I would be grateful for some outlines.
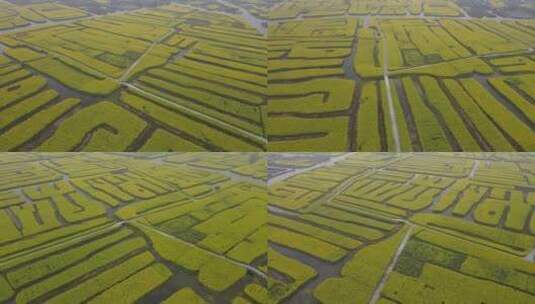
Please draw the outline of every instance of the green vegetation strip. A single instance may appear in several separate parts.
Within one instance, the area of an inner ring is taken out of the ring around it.
[[[32,138],[49,125],[68,111],[78,105],[80,101],[77,99],[69,98],[42,111],[36,114],[22,123],[17,125],[0,135],[0,149],[7,151],[11,151]]]
[[[329,262],[334,262],[342,258],[347,252],[341,248],[317,239],[283,229],[277,228],[273,226],[269,228],[269,232],[270,241],[284,246],[298,250]]]

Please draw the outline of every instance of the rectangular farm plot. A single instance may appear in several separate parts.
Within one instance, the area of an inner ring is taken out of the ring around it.
[[[125,301],[125,303],[163,301],[173,302],[176,298],[189,297],[208,303],[224,298],[230,302],[251,297],[248,290],[254,286],[266,284],[267,234],[267,199],[265,183],[265,160],[262,154],[237,154],[219,158],[203,153],[104,154],[99,153],[51,154],[4,154],[0,166],[0,228],[0,302],[11,301],[19,303],[48,302],[52,303],[105,302]]]
[[[2,1],[0,4],[0,30],[7,30],[39,24],[52,21],[59,21],[72,20],[86,17],[90,15],[89,13],[81,9],[76,8],[58,3],[40,3],[30,4],[33,2],[18,3],[15,1]]]

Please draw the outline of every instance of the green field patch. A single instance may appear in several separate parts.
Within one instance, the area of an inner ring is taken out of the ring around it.
[[[468,116],[473,125],[479,132],[484,139],[497,151],[514,151],[514,149],[492,121],[478,105],[478,104],[460,84],[458,81],[451,79],[445,79],[444,83],[449,92],[460,106],[463,110],[464,114]]]
[[[315,288],[313,293],[314,297],[323,303],[367,303],[371,298],[373,293],[383,274],[395,253],[405,234],[408,229],[402,229],[386,240],[366,247],[359,251],[346,263],[342,269],[341,276],[326,279]]]
[[[328,218],[316,215],[310,215],[306,214],[301,216],[301,218],[315,224],[321,225],[362,239],[367,239],[371,240],[378,239],[385,235],[379,230],[362,225],[353,223],[349,223]]]
[[[45,110],[41,111],[30,118],[12,128],[0,135],[0,148],[4,151],[9,151],[15,149],[35,136],[41,131],[67,112],[79,104],[80,100],[71,98],[61,101],[61,102],[49,107]]]
[[[418,91],[414,82],[411,78],[406,77],[402,78],[403,86],[407,99],[409,105],[418,131],[419,138],[423,148],[423,151],[450,151],[451,149],[445,136],[444,132],[436,120],[435,116],[427,106]]]
[[[5,107],[25,98],[29,97],[33,95],[38,91],[45,87],[47,82],[45,78],[38,76],[33,76],[20,81],[0,88],[0,96],[3,96],[0,100],[0,107]]]
[[[379,110],[377,86],[376,82],[368,82],[363,85],[361,95],[359,101],[359,109],[357,121],[358,121],[356,138],[357,144],[356,151],[380,151],[381,149],[379,130]]]
[[[69,64],[57,58],[46,57],[42,59],[31,61],[29,65],[39,71],[56,79],[70,88],[93,95],[103,96],[109,94],[118,88],[119,84],[113,80],[100,76],[95,75],[85,70],[81,70],[77,67]]]
[[[175,128],[193,136],[206,143],[218,147],[222,147],[218,150],[222,149],[232,151],[257,151],[262,149],[256,146],[211,126],[185,115],[181,112],[170,109],[163,105],[161,105],[157,102],[150,101],[133,94],[124,92],[122,96],[122,101],[137,110],[150,116],[160,121],[171,127]]]
[[[304,69],[298,69],[286,71],[272,72],[268,73],[268,82],[283,82],[301,80],[305,80],[314,78],[327,77],[339,77],[344,75],[344,72],[342,68],[319,68],[315,69],[311,68]]]
[[[172,274],[165,265],[158,263],[144,269],[105,291],[92,299],[87,303],[107,303],[111,302],[120,303],[131,303],[136,301],[150,291],[166,281]]]
[[[49,139],[39,146],[38,151],[71,151],[77,148],[86,151],[121,151],[125,150],[144,128],[147,124],[135,115],[125,110],[116,104],[110,102],[104,101],[79,110],[74,114],[62,122],[60,126]],[[84,142],[89,133],[91,136],[88,141]]]
[[[477,302],[482,301],[486,303],[509,301],[517,303],[529,303],[533,296],[496,283],[467,276],[454,271],[430,264],[426,264],[418,280],[413,279],[402,275],[396,272],[392,272],[383,290],[385,296],[401,302],[422,303],[427,303],[424,301],[443,302]],[[482,293],[481,290],[492,290],[493,292]],[[435,291],[440,289],[440,293]]]
[[[165,130],[157,129],[138,151],[143,152],[158,152],[162,151],[171,152],[182,152],[187,151],[189,152],[202,151],[206,150],[204,148],[193,143],[187,140],[177,136]]]
[[[424,57],[423,59],[420,53],[417,49],[408,49],[402,51],[403,56],[404,60],[408,65],[412,66],[416,66],[423,65],[424,63]]]
[[[524,255],[527,251],[532,249],[533,244],[535,240],[533,236],[502,230],[501,230],[456,218],[448,217],[443,217],[439,215],[431,214],[419,214],[412,217],[413,221],[421,224],[428,225],[453,234],[469,240],[476,241],[482,244],[517,255]]]
[[[292,248],[313,256],[328,262],[334,262],[342,258],[347,252],[341,248],[317,239],[310,237],[284,229],[277,228],[272,226],[268,228],[269,237],[269,241],[287,247]]]
[[[267,146],[269,151],[323,151],[327,150],[334,151],[344,151],[348,149],[348,140],[347,136],[348,117],[310,118],[286,117],[274,116],[269,118],[265,123],[268,136],[268,142]]]
[[[355,87],[354,81],[338,79],[329,78],[331,79],[317,79],[291,84],[293,85],[279,84],[270,84],[268,91],[269,96],[267,109],[269,113],[323,113],[341,111],[347,110],[351,105],[353,98]]]
[[[390,74],[394,76],[421,75],[425,75],[437,77],[454,77],[470,75],[475,73],[487,75],[492,74],[492,68],[482,60],[476,57],[465,59],[461,59],[450,61],[437,63],[433,63],[411,68],[399,69],[390,71]]]
[[[130,259],[107,271],[103,272],[75,287],[54,297],[47,302],[52,303],[57,303],[57,304],[69,302],[70,303],[86,300],[96,295],[117,284],[126,279],[140,271],[143,272],[142,269],[154,262],[154,258],[149,252],[145,252]]]
[[[245,263],[252,263],[256,259],[266,254],[268,243],[268,229],[263,226],[257,230],[253,233],[249,235],[242,241],[232,248],[226,255],[227,256],[235,260]]]
[[[6,54],[20,62],[26,62],[34,60],[41,58],[45,56],[45,54],[37,52],[30,48],[26,47],[18,47],[16,48],[8,48],[5,50]]]
[[[131,58],[127,56],[121,56],[110,53],[104,53],[100,55],[97,58],[105,62],[120,68],[126,68],[132,64],[133,62],[132,58]]]
[[[117,244],[104,250],[77,264],[39,282],[21,290],[16,297],[17,302],[22,303],[27,303],[45,295],[49,291],[57,288],[75,279],[83,276],[90,271],[96,269],[123,257],[130,252],[145,246],[145,243],[143,239],[137,238]]]
[[[515,140],[524,150],[529,151],[535,147],[535,142],[530,135],[531,135],[532,131],[528,126],[521,121],[503,105],[497,100],[474,79],[465,79],[460,82],[482,110],[484,112],[501,128]]]
[[[163,97],[171,103],[187,107],[209,116],[226,123],[231,124],[239,128],[258,134],[262,134],[262,129],[260,123],[262,113],[260,108],[256,106],[246,105],[240,102],[207,91],[194,88],[190,88],[174,84],[154,78],[143,76],[139,80],[141,83],[140,87],[150,93]]]
[[[206,287],[216,291],[223,291],[239,280],[246,274],[246,270],[222,258],[213,256],[204,250],[190,245],[186,245],[183,241],[175,240],[160,234],[154,230],[143,225],[135,225],[141,229],[150,238],[155,249],[164,258],[180,266],[192,271],[198,272],[199,281]]]
[[[497,200],[488,198],[484,200],[480,203],[478,205],[475,209],[473,215],[474,219],[476,222],[494,226],[498,225],[499,222],[502,217],[506,207],[506,205],[504,201]]]
[[[277,216],[269,216],[269,222],[270,224],[278,226],[301,233],[333,244],[347,249],[351,249],[356,248],[361,245],[361,242],[337,233],[317,227],[313,225],[307,224],[297,221]]]
[[[0,115],[3,119],[0,119],[0,129],[5,127],[10,124],[34,111],[39,108],[45,105],[54,99],[58,97],[58,93],[55,91],[50,89],[37,93],[31,97],[27,98],[4,110],[0,111]]]
[[[13,289],[5,279],[3,276],[0,276],[0,300],[5,301],[12,297],[12,296],[14,293]]]
[[[193,304],[203,304],[208,303],[193,290],[190,288],[183,288],[173,294],[164,301],[163,300],[162,304],[188,303]]]
[[[419,78],[420,81],[427,100],[430,105],[439,112],[446,125],[463,151],[478,151],[481,149],[465,125],[463,120],[453,106],[448,98],[444,93],[435,79],[427,76],[423,76]]]
[[[461,267],[466,259],[466,256],[462,254],[441,248],[430,243],[424,242],[416,238],[409,241],[404,248],[398,262],[395,266],[394,270],[408,276],[419,277],[423,269],[424,264],[429,263],[454,270],[460,270]]]
[[[269,258],[269,268],[284,274],[293,280],[289,283],[286,283],[283,288],[278,288],[275,286],[270,286],[269,290],[269,294],[271,297],[270,302],[280,302],[289,296],[307,282],[315,277],[317,273],[313,268],[295,259],[286,256],[270,248],[267,253]]]
[[[515,107],[524,115],[526,116],[531,123],[535,123],[535,105],[527,100],[514,90],[508,83],[507,78],[489,78],[488,82],[497,92],[503,96]]]

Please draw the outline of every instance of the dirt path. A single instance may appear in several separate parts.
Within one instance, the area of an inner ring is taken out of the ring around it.
[[[232,132],[236,133],[246,138],[252,138],[258,142],[262,144],[267,145],[267,138],[261,136],[222,121],[205,114],[184,106],[173,102],[159,96],[146,91],[131,84],[126,82],[121,82],[121,84],[143,95],[153,99],[157,99],[159,101],[181,110],[188,114],[206,121],[214,123],[216,125],[222,125]]]
[[[314,201],[307,206],[303,211],[306,212],[311,212],[317,207],[325,203],[330,203],[332,200],[345,191],[355,183],[358,179],[370,175],[376,171],[373,169],[368,169],[356,175],[352,176],[340,184],[332,190],[324,195],[320,198]]]
[[[229,178],[234,181],[243,182],[256,185],[261,187],[265,187],[266,184],[265,180],[264,180],[250,176],[243,175],[236,173],[232,172],[231,169],[227,170],[222,170],[212,169],[204,167],[200,167],[188,165],[188,166],[197,170],[198,170],[215,173],[225,176]]]
[[[395,110],[392,99],[390,82],[388,74],[388,49],[386,39],[386,37],[383,33],[382,37],[383,43],[383,58],[384,78],[388,105],[391,122],[392,130],[392,135],[394,140],[395,146],[395,152],[400,152],[401,150],[400,146],[399,133],[396,116]]]
[[[342,155],[341,156],[333,157],[327,161],[319,163],[315,165],[305,168],[292,170],[292,171],[279,175],[276,176],[268,180],[268,186],[273,184],[287,179],[295,175],[296,175],[310,171],[321,167],[334,165],[337,162],[346,158],[351,155],[351,153],[347,153]]]
[[[65,246],[69,244],[78,242],[78,241],[90,238],[93,236],[104,233],[103,231],[113,230],[115,228],[122,226],[125,222],[118,222],[114,223],[111,223],[103,227],[99,227],[92,229],[88,232],[77,233],[63,241],[61,240],[53,244],[47,243],[41,244],[33,248],[5,256],[0,259],[4,262],[0,262],[0,267],[4,267],[7,265],[16,264],[17,259],[21,257],[27,258],[28,256],[37,255],[44,251],[50,251],[51,249],[58,248]],[[56,241],[53,239],[52,243]]]
[[[479,168],[479,160],[476,159],[474,162],[473,166],[470,172],[469,177],[471,179],[473,179],[476,173],[478,168]]]
[[[387,281],[389,275],[393,270],[396,264],[398,259],[407,243],[410,237],[412,232],[413,226],[411,225],[405,235],[397,250],[395,255],[392,260],[387,269],[383,275],[378,285],[375,290],[373,295],[369,303],[374,304],[380,299],[382,290]]]
[[[302,215],[297,212],[295,212],[283,209],[275,206],[269,205],[268,204],[267,210],[268,208],[268,212],[273,214],[282,215],[293,217],[300,217],[298,216]]]
[[[175,29],[171,29],[171,30],[167,32],[159,38],[153,42],[149,48],[125,71],[119,79],[120,83],[126,81],[130,74],[133,69],[137,66],[139,62],[141,62],[144,57],[151,52],[154,47],[159,44],[173,33],[175,32]]]

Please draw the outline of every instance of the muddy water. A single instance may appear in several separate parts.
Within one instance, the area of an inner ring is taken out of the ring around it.
[[[82,104],[87,104],[96,102],[101,100],[104,98],[89,95],[81,93],[68,87],[64,85],[60,82],[46,75],[40,74],[42,76],[46,78],[48,82],[48,88],[56,90],[60,95],[63,98],[73,97],[81,100]]]
[[[62,24],[69,23],[79,20],[90,18],[93,16],[87,16],[89,17],[84,17],[76,19],[59,21],[55,21],[49,20],[42,22],[37,23],[35,22],[31,22],[27,25],[4,30],[0,30],[0,35],[3,34],[15,33],[17,32],[29,30],[35,28],[47,26],[52,25]]]
[[[355,58],[357,50],[358,40],[355,34],[355,37],[352,44],[352,47],[350,55],[344,59],[342,67],[343,67],[344,73],[346,78],[352,79],[356,81],[359,86],[362,82],[360,77],[355,72],[353,68],[353,59]]]
[[[259,279],[254,274],[248,273],[238,281],[230,287],[221,292],[215,292],[200,283],[198,279],[198,272],[190,271],[163,258],[153,247],[149,239],[139,230],[134,226],[129,225],[129,228],[133,229],[138,235],[146,239],[149,246],[149,250],[153,255],[158,263],[162,263],[172,272],[172,276],[166,281],[137,300],[136,303],[159,303],[166,299],[179,290],[188,287],[192,289],[199,295],[211,303],[230,303],[236,297],[241,294],[247,285],[254,283],[265,285],[263,284],[267,283]]]
[[[194,168],[205,171],[217,173],[225,176],[229,178],[233,181],[239,182],[243,182],[256,185],[261,187],[265,187],[266,183],[264,180],[256,178],[235,173],[229,170],[218,170],[202,167],[199,168],[197,167]]]
[[[238,11],[238,13],[234,13],[221,11],[211,11],[204,8],[200,6],[196,6],[188,5],[183,1],[173,1],[182,6],[201,11],[211,13],[215,13],[224,15],[232,17],[236,17],[237,14],[242,17],[250,23],[257,31],[259,33],[266,36],[267,30],[267,20],[262,19],[255,16],[251,14],[246,10],[238,6],[226,1],[220,0],[216,0],[221,4],[234,9]]]
[[[286,173],[282,174],[279,175],[273,178],[269,179],[268,184],[269,185],[285,180],[295,175],[299,174],[316,169],[322,167],[326,167],[334,165],[335,163],[344,159],[350,156],[352,154],[347,153],[342,155],[329,158],[329,159],[312,166],[309,167],[292,170]]]
[[[216,1],[220,3],[230,7],[235,8],[239,11],[241,16],[249,22],[260,34],[265,35],[266,33],[267,28],[266,30],[267,21],[258,17],[255,16],[250,13],[245,9],[232,3],[228,1],[222,0],[218,0]]]
[[[109,95],[105,97],[99,96],[95,96],[80,92],[69,87],[56,80],[56,79],[38,71],[34,69],[29,66],[24,64],[24,68],[30,70],[34,75],[38,75],[45,78],[47,81],[47,87],[56,91],[60,94],[61,98],[67,98],[71,97],[80,99],[83,105],[87,105],[104,99],[111,100],[115,100],[118,96],[118,91],[114,92]]]
[[[216,293],[211,290],[200,283],[198,279],[198,273],[189,271],[182,268],[157,256],[157,261],[167,266],[173,273],[172,277],[137,301],[137,303],[158,303],[166,299],[179,290],[185,288],[191,288],[198,294],[209,302],[218,303],[230,303],[233,299],[241,294],[247,285],[253,283],[264,285],[266,283],[260,281],[254,277],[254,275],[248,273],[241,279],[230,287],[223,291]]]
[[[286,256],[297,260],[315,269],[317,273],[317,276],[302,286],[291,296],[287,299],[286,303],[307,303],[311,304],[316,303],[320,302],[314,298],[312,291],[322,282],[329,278],[339,277],[343,266],[352,258],[354,251],[348,254],[336,263],[329,263],[300,252],[295,250],[288,249],[288,248],[272,243],[269,246]]]
[[[525,260],[532,262],[535,262],[535,248],[533,248],[533,249],[525,258]]]

